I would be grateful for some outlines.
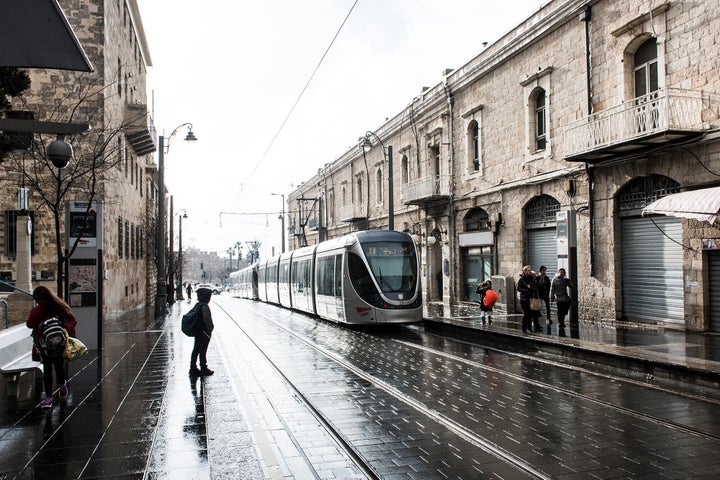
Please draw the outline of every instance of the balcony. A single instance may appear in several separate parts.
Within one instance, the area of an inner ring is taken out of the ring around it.
[[[447,200],[451,194],[451,176],[447,175],[434,175],[410,182],[402,187],[403,202],[407,205],[422,205]]]
[[[692,139],[720,125],[720,97],[706,92],[676,89],[661,89],[650,94],[627,101],[617,106],[596,113],[568,125],[565,130],[565,160],[597,163],[619,157],[634,154],[641,154],[646,151],[667,145]]]
[[[367,219],[367,209],[366,205],[359,205],[352,204],[341,207],[340,212],[339,218],[341,222],[353,222]]]
[[[156,132],[151,116],[147,113],[147,105],[143,104],[126,104],[124,111],[124,131],[126,139],[137,155],[145,155],[157,151]]]

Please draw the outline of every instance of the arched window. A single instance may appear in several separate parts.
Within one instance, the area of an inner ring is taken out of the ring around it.
[[[526,228],[535,228],[547,226],[555,226],[556,222],[556,215],[560,208],[560,203],[554,198],[548,195],[541,195],[530,201],[525,208],[525,222]]]
[[[537,89],[534,93],[534,100],[532,104],[534,105],[534,129],[535,147],[536,151],[542,150],[546,149],[547,136],[546,105],[546,95],[544,89]]]
[[[658,57],[657,42],[655,38],[650,38],[642,44],[635,52],[633,56],[633,76],[634,94],[635,98],[642,97],[659,90],[658,67]]]
[[[475,231],[485,231],[490,229],[489,215],[483,208],[473,208],[464,216],[464,229],[466,232]]]
[[[639,213],[640,210],[656,200],[663,197],[680,191],[678,182],[666,176],[654,175],[636,178],[620,189],[617,195],[617,199],[618,211],[622,214],[625,212]]]
[[[402,157],[401,166],[402,183],[403,185],[409,183],[409,168],[410,168],[408,159],[407,155],[403,155]]]
[[[378,168],[376,172],[376,202],[379,204],[383,203],[384,194],[383,189],[383,172],[381,168]]]
[[[363,181],[362,177],[358,177],[356,182],[357,186],[357,204],[362,205],[364,196],[363,193]]]
[[[341,190],[341,196],[342,206],[346,206],[348,204],[347,199],[346,190],[346,186],[344,185],[342,185]]]
[[[480,170],[480,149],[479,128],[477,120],[473,120],[469,123],[467,132],[468,148],[468,165],[470,173],[479,172]]]

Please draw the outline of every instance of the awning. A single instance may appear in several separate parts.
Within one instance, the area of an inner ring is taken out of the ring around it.
[[[37,68],[48,68],[92,72],[93,67],[68,22],[57,0],[1,0],[0,5],[0,67]]]
[[[717,219],[720,213],[720,187],[713,187],[667,195],[653,202],[643,209],[642,215],[660,214],[703,221],[713,224]]]

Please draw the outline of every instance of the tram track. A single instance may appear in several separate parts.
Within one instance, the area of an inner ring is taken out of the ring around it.
[[[371,331],[348,328],[314,319],[303,314],[276,315],[275,311],[253,310],[253,314],[355,376],[418,413],[416,422],[434,422],[461,439],[527,476],[535,478],[553,478],[533,457],[521,456],[527,447],[522,443],[512,446],[514,432],[501,427],[506,441],[491,433],[487,436],[476,428],[486,429],[495,423],[502,425],[511,419],[499,412],[519,399],[502,393],[493,401],[498,403],[498,413],[490,407],[485,418],[477,413],[488,408],[488,399],[483,397],[468,397],[466,391],[457,386],[467,380],[471,391],[480,387],[474,380],[479,372],[486,372],[492,381],[504,385],[516,384],[516,390],[525,391],[523,385],[531,386],[534,392],[546,391],[553,392],[539,396],[562,398],[564,404],[582,403],[587,410],[602,410],[609,417],[625,416],[629,426],[634,421],[654,428],[700,438],[705,442],[720,442],[720,434],[712,429],[707,431],[690,424],[674,422],[669,416],[655,415],[641,408],[623,405],[603,398],[603,390],[597,390],[598,396],[583,393],[584,383],[570,385],[567,389],[562,382],[551,383],[504,368],[433,347],[413,342],[414,338],[397,338],[392,334],[377,334]],[[543,358],[426,332],[420,333],[438,339],[438,344],[447,345],[451,342],[479,350],[468,351],[470,356],[488,350],[512,359],[508,365],[531,365],[531,373],[551,368],[572,372],[559,378],[581,378],[573,375],[592,376],[598,382],[607,381],[620,394],[634,396],[632,388],[654,390],[655,396],[672,395],[696,402],[704,402],[714,408],[720,401],[612,375]],[[406,356],[422,358],[423,364],[394,365],[395,360]],[[287,384],[301,396],[300,388],[273,362]],[[342,439],[344,433],[336,429],[330,417],[323,422]],[[302,395],[303,401],[322,418],[326,414],[312,406],[312,400]],[[392,369],[407,370],[405,378],[394,373]],[[370,348],[353,349],[347,346],[356,343]],[[435,369],[424,371],[422,365],[434,365]],[[349,445],[362,461],[362,452]],[[424,382],[420,383],[417,375],[424,375]],[[410,348],[419,354],[409,354]]]
[[[279,329],[301,342],[360,378],[380,389],[395,399],[404,403],[424,415],[429,419],[440,424],[461,438],[530,476],[539,479],[547,479],[551,478],[521,458],[473,432],[467,428],[414,398],[405,394],[385,381],[367,373],[344,359],[339,355],[325,348],[288,328],[268,315],[260,313],[259,315]],[[249,339],[302,401],[329,433],[350,456],[365,473],[370,474],[369,478],[382,478],[377,476],[372,466],[367,462],[332,424],[325,417],[322,412],[314,407],[311,402],[292,381],[235,320],[224,308],[223,310],[233,322]]]
[[[237,328],[256,349],[264,359],[292,392],[295,397],[307,410],[315,419],[343,452],[366,477],[371,480],[379,480],[380,478],[369,463],[364,460],[353,447],[327,419],[322,414],[303,393],[285,374],[282,370],[258,344],[254,339],[238,322],[234,316],[221,305],[216,304],[227,316]],[[271,398],[268,395],[268,400],[282,422],[282,415],[280,415]],[[293,443],[297,444],[297,440],[293,439]],[[291,429],[285,428],[287,432]]]
[[[506,376],[543,388],[549,389],[562,394],[594,403],[643,420],[649,421],[662,426],[712,440],[720,441],[720,436],[689,427],[625,407],[568,389],[562,388],[548,383],[526,378],[518,374],[512,373],[499,368],[493,367],[434,349],[404,341],[393,339],[397,343],[437,355],[487,371]],[[536,361],[559,368],[571,369],[582,373],[620,382],[624,382],[645,388],[648,388],[647,384],[601,373],[595,372],[579,367],[569,367],[565,364],[518,353],[475,344],[469,344],[479,348],[488,348],[499,353],[521,357],[529,360]],[[704,401],[720,406],[720,401],[700,397],[690,394],[685,395],[695,400]],[[677,392],[661,388],[656,388],[666,393],[677,395]],[[448,336],[441,339],[448,340]]]

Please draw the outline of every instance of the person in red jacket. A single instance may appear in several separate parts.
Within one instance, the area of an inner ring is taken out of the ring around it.
[[[43,321],[53,317],[59,318],[64,324],[69,336],[75,337],[77,322],[69,306],[45,286],[38,286],[33,292],[33,298],[37,304],[30,312],[26,322],[27,327],[33,330],[33,338],[37,341],[39,334],[39,327]],[[46,396],[41,405],[42,409],[51,409],[53,404],[53,379],[52,372],[55,371],[56,380],[59,387],[58,392],[59,396],[62,400],[68,396],[65,367],[65,359],[61,356],[54,358],[45,358],[40,354],[44,372],[43,377],[44,388]],[[34,358],[35,350],[40,351],[34,348]]]

